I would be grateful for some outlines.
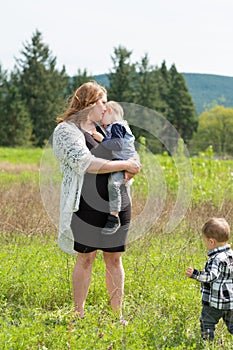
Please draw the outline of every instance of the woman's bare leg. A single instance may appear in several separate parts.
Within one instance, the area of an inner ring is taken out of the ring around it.
[[[93,263],[96,256],[96,251],[89,253],[78,253],[77,260],[74,268],[73,275],[73,292],[75,308],[75,312],[77,312],[79,317],[82,318],[84,317],[84,308],[91,280],[92,268]]]
[[[122,263],[122,253],[118,252],[114,253],[109,253],[105,252],[103,253],[106,266],[106,284],[110,297],[110,301],[112,309],[114,313],[119,314],[120,317],[122,317],[122,302],[124,290],[124,269]]]

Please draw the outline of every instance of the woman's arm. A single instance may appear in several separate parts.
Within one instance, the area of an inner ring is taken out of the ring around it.
[[[91,163],[87,169],[88,174],[89,173],[98,173],[100,174],[114,172],[127,170],[125,171],[129,172],[133,174],[137,174],[140,171],[141,165],[137,162],[133,160],[124,160],[110,161],[103,159],[99,158],[95,158]]]
[[[93,173],[107,173],[121,171],[125,170],[131,173],[136,174],[140,171],[141,166],[140,163],[134,160],[116,161],[109,161],[105,159],[99,158],[94,157],[90,152],[86,146],[84,137],[81,131],[73,124],[63,122],[58,125],[54,131],[53,144],[54,153],[57,159],[61,162],[66,163],[77,173],[82,174],[86,172]]]
[[[94,159],[94,157],[89,150],[86,145],[84,136],[80,129],[73,123],[63,122],[58,124],[54,131],[53,136],[53,151],[55,156],[62,165],[68,165],[76,174],[83,175],[86,171],[86,170]]]

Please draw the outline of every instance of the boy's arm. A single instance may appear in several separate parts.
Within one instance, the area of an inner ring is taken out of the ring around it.
[[[112,125],[111,130],[111,138],[124,138],[125,134],[126,134],[126,130],[124,126],[120,124],[116,123]]]
[[[92,132],[93,139],[94,138],[96,141],[101,142],[102,142],[104,138],[104,136],[99,132],[95,130]]]
[[[191,268],[187,269],[186,274],[188,277],[195,279],[200,282],[204,282],[209,283],[213,281],[219,277],[221,270],[221,261],[220,261],[217,259],[212,259],[206,263],[206,265],[203,271],[200,271],[195,269],[194,268],[192,273],[189,277],[188,274],[187,273],[189,269],[193,269]]]
[[[117,151],[121,151],[123,147],[123,139],[126,132],[125,127],[119,124],[113,124],[111,130],[111,136],[107,136],[103,138],[102,145],[104,147],[108,149],[108,150]]]
[[[117,124],[113,124],[112,129],[111,127],[112,137],[114,137],[114,138],[119,140],[124,138],[126,131],[125,127],[123,125],[119,124],[115,123]],[[125,182],[129,181],[130,180],[134,177],[134,175],[126,171],[125,172]],[[133,159],[140,163],[140,159],[139,154],[138,154],[135,149],[135,153]],[[121,146],[121,148],[120,151],[122,148]]]
[[[186,276],[190,278],[197,279],[198,277],[199,275],[200,277],[201,271],[198,270],[191,267],[190,267],[188,268],[187,268],[186,272]]]
[[[92,135],[95,140],[101,143],[101,147],[102,146],[106,149],[110,150],[111,151],[118,151],[122,149],[121,139],[113,139],[110,137],[104,136],[99,132],[95,130],[95,131],[92,132]]]

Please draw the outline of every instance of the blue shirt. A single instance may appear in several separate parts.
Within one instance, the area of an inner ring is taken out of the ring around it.
[[[113,124],[108,125],[105,131],[106,131],[106,137],[103,139],[102,144],[103,146],[112,150],[113,158],[115,159],[119,159],[126,160],[135,156],[135,148],[134,144],[135,138],[130,129],[126,120],[121,120],[123,121],[118,121],[113,123]]]

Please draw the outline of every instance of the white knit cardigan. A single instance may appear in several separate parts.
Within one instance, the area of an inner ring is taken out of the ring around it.
[[[63,122],[58,124],[53,133],[53,151],[60,164],[60,168],[63,176],[61,187],[60,204],[60,213],[59,226],[58,243],[59,247],[65,252],[71,254],[76,254],[73,248],[74,243],[74,239],[72,231],[70,227],[73,213],[79,209],[79,207],[81,192],[85,172],[95,157],[90,152],[86,145],[84,135],[74,123],[67,122]]]

